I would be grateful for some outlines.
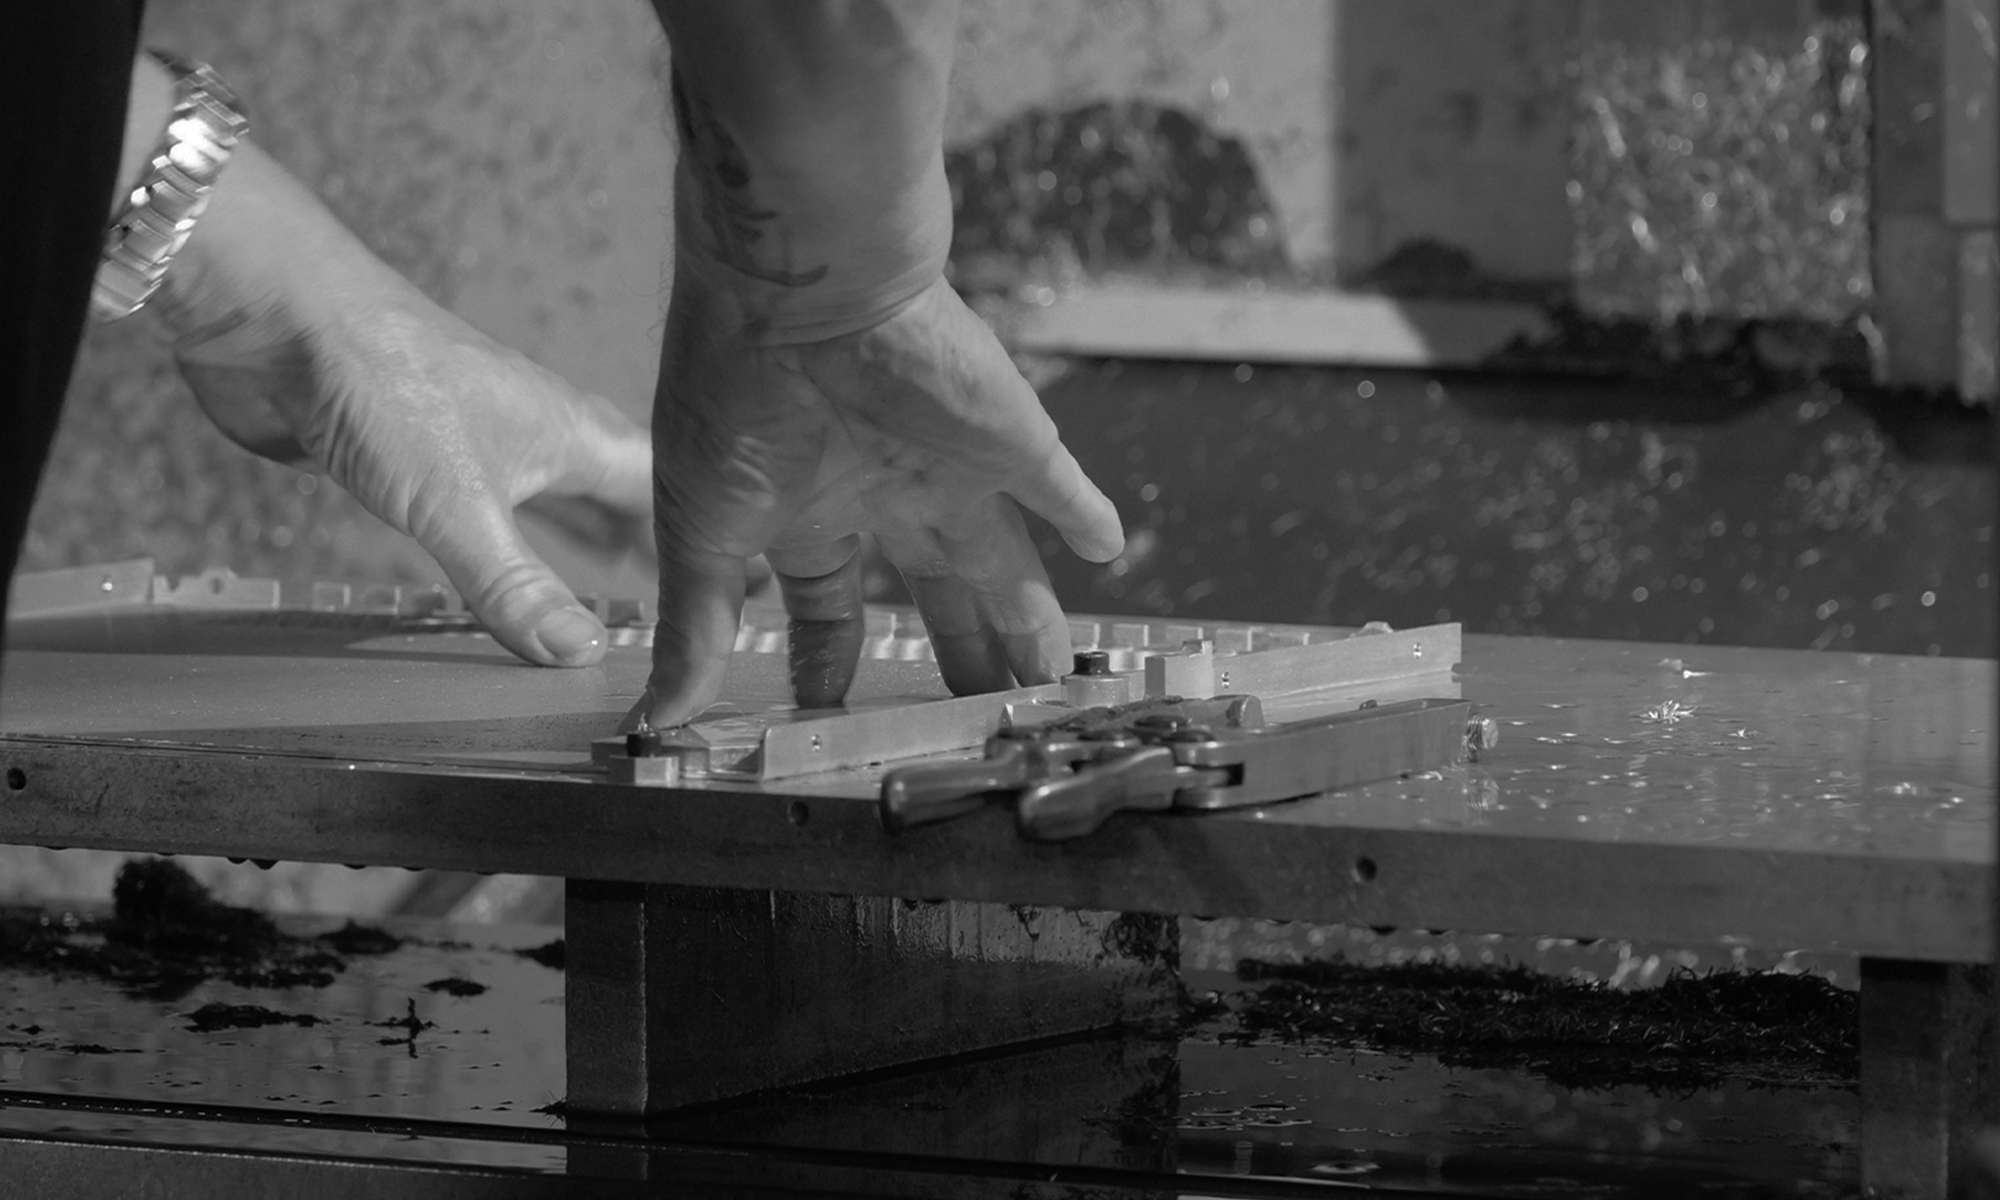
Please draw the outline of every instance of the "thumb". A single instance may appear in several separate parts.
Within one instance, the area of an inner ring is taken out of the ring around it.
[[[416,532],[417,541],[432,555],[472,612],[499,643],[524,660],[540,666],[585,667],[601,660],[608,644],[605,629],[595,615],[581,606],[570,590],[524,541],[511,515],[496,498],[484,498],[455,508],[441,527]]]

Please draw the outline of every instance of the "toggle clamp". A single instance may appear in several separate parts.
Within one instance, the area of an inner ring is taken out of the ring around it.
[[[880,805],[882,821],[891,832],[967,814],[996,799],[1011,801],[1022,837],[1043,841],[1069,840],[1091,834],[1116,812],[1233,809],[1295,799],[1455,764],[1496,743],[1495,723],[1472,718],[1470,704],[1461,700],[1425,699],[1363,708],[1309,720],[1266,726],[1257,696],[1224,695],[1202,700],[1162,698],[1082,711],[1073,716],[1036,727],[1010,727],[989,738],[979,760],[919,764],[893,769],[884,777]]]

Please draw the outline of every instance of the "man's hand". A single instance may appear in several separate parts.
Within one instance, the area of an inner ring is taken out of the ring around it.
[[[528,662],[559,666],[587,665],[603,657],[605,629],[523,541],[513,516],[516,505],[537,507],[577,536],[613,545],[638,544],[650,505],[648,448],[642,430],[604,399],[578,393],[561,379],[486,337],[406,287],[388,289],[395,302],[348,329],[302,331],[272,312],[217,333],[185,337],[175,344],[180,370],[211,419],[240,445],[282,462],[311,457],[376,516],[420,542],[495,638]]]
[[[1084,476],[1033,393],[990,333],[941,279],[952,230],[941,142],[946,89],[958,21],[953,0],[655,0],[672,48],[671,92],[677,129],[675,277],[654,411],[655,510],[662,590],[652,678],[635,714],[658,726],[688,721],[717,696],[737,629],[746,557],[767,551],[790,615],[794,694],[805,707],[839,703],[854,674],[863,627],[858,534],[871,533],[904,576],[929,628],[945,683],[960,693],[1052,680],[1069,658],[1068,631],[1016,502],[1050,520],[1076,552],[1099,561],[1116,556],[1123,539],[1114,507]]]
[[[662,576],[661,609],[646,716],[656,726],[686,721],[716,697],[736,635],[747,557],[766,551],[792,618],[793,683],[802,707],[839,703],[855,670],[864,625],[857,534],[871,532],[905,579],[929,629],[943,677],[953,692],[966,693],[1053,680],[1070,657],[1068,629],[1015,500],[1050,521],[1079,555],[1102,562],[1118,554],[1123,540],[1115,508],[1084,475],[1031,390],[992,335],[941,279],[873,328],[805,345],[761,346],[743,334],[727,298],[706,293],[697,273],[683,271],[675,284],[655,417],[655,510]]]
[[[643,431],[602,398],[587,396],[443,310],[376,258],[291,176],[246,139],[222,174],[202,218],[150,306],[173,333],[177,361],[203,407],[228,435],[251,450],[287,462],[310,455],[371,512],[424,546],[496,639],[530,663],[572,666],[598,661],[607,645],[602,625],[530,549],[514,523],[515,506],[531,502],[572,530],[591,529],[600,540],[637,540],[650,507],[650,450]],[[127,150],[156,141],[171,91],[157,65],[143,56],[136,65]],[[128,152],[128,178],[140,159]]]

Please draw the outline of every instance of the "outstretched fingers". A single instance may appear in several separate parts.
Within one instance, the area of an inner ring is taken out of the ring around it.
[[[1009,485],[1009,492],[1026,507],[1051,523],[1077,555],[1091,562],[1107,562],[1117,557],[1124,549],[1123,525],[1114,505],[1086,475],[1066,446],[1057,441],[1043,463]]]
[[[980,501],[948,530],[910,531],[879,536],[884,552],[901,571],[930,633],[942,677],[955,694],[965,694],[1054,681],[1062,673],[1071,653],[1067,623],[1018,509],[1006,496],[992,495]]]
[[[570,590],[530,548],[499,498],[488,495],[462,503],[438,507],[439,519],[413,522],[412,534],[438,563],[473,613],[499,643],[524,660],[538,665],[571,667],[591,665],[603,658],[608,640],[602,623],[579,604]]]
[[[1009,471],[1003,489],[1021,504],[1050,522],[1078,555],[1090,561],[1107,562],[1122,552],[1124,541],[1121,522],[1114,505],[1090,479],[1061,440],[1058,430],[1033,388],[1005,356],[992,334],[981,326],[973,337],[993,354],[991,369],[968,374],[966,383],[978,397],[980,410],[1010,414],[1008,443],[1013,447],[1015,470]],[[968,311],[963,319],[977,323]]]

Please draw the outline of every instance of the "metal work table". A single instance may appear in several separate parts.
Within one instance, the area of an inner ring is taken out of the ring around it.
[[[1021,841],[998,811],[891,837],[877,823],[872,767],[761,783],[703,781],[670,789],[613,785],[589,765],[588,741],[609,731],[643,686],[647,651],[618,645],[600,667],[566,672],[519,667],[482,635],[318,623],[296,613],[143,615],[108,611],[17,623],[2,674],[0,842],[559,875],[572,879],[569,914],[572,957],[569,1050],[572,1106],[637,1118],[692,1101],[946,1053],[1061,1033],[1050,1011],[1073,1008],[1095,1023],[1157,1014],[1170,964],[1159,929],[1112,913],[1193,914],[1851,952],[1863,957],[1864,1176],[1871,1186],[1940,1195],[1960,1129],[1994,1107],[1969,1049],[1983,1033],[1991,928],[1995,664],[1977,661],[1532,639],[1466,638],[1463,693],[1503,727],[1503,743],[1478,763],[1262,810],[1202,816],[1118,817],[1092,838],[1056,846]],[[936,1002],[897,1013],[904,1049],[860,1045],[828,1058],[823,1044],[912,990],[909,963],[886,967],[875,942],[921,951],[916,992]],[[933,671],[887,647],[863,665],[853,703],[863,709],[941,696]],[[689,1059],[689,1029],[660,1015],[692,988],[759,1012]],[[784,703],[782,656],[751,651],[733,662],[726,695],[751,714]],[[756,965],[674,975],[663,947],[740,951],[752,935]],[[666,1082],[673,1073],[728,1075],[751,1043],[785,1057],[698,1096]],[[1047,906],[1037,930],[1002,932],[1001,906]],[[745,1000],[746,977],[776,964],[784,997]]]

